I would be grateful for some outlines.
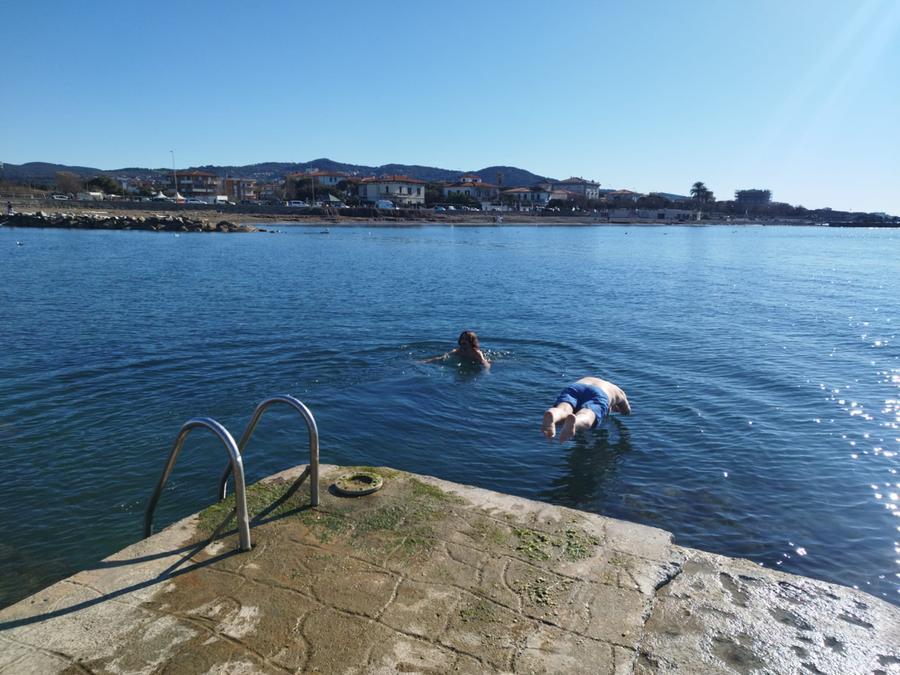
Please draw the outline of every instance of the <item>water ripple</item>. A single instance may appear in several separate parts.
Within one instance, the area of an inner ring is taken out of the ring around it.
[[[900,238],[890,231],[842,231],[802,228],[334,228],[330,237],[305,237],[305,228],[286,226],[281,237],[165,236],[135,232],[0,231],[5,282],[0,288],[0,435],[7,467],[0,497],[4,537],[0,550],[0,606],[85,566],[137,539],[144,505],[181,423],[190,416],[211,415],[239,434],[259,400],[278,391],[295,394],[311,406],[320,425],[323,462],[385,464],[658,526],[673,531],[678,542],[861,588],[898,603],[900,575],[900,344],[896,337],[900,303],[896,290]],[[567,383],[589,373],[609,377],[627,390],[635,415],[613,420],[564,446],[548,444],[539,432],[540,414]],[[158,509],[160,525],[211,503],[224,457],[214,440],[197,434],[189,440]],[[305,460],[307,431],[295,412],[273,408],[260,425],[246,456],[247,474],[253,480]],[[488,373],[420,362],[450,349],[463,328],[477,330],[494,366]],[[5,245],[27,234],[25,247]]]

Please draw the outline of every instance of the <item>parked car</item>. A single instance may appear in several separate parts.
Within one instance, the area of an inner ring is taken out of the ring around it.
[[[67,195],[61,194],[54,194],[50,197],[54,200],[63,201],[69,200],[71,198]]]
[[[382,200],[377,200],[375,204],[375,208],[382,209],[393,209],[396,207],[391,200],[381,199]]]

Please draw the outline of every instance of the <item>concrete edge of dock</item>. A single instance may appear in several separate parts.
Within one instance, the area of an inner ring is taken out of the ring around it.
[[[252,552],[238,553],[234,531],[212,534],[209,523],[226,512],[215,507],[193,515],[0,612],[0,672],[262,672],[586,672],[597,673],[706,672],[898,672],[900,668],[900,608],[858,590],[764,568],[750,562],[681,547],[663,530],[388,468],[373,469],[386,477],[384,490],[367,497],[345,499],[324,488],[319,508],[304,507],[304,490],[290,490],[302,466],[269,477],[247,490],[256,507]],[[322,465],[320,485],[325,488],[347,467]]]

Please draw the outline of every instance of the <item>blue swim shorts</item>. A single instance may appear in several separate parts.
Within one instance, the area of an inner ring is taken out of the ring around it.
[[[559,395],[554,405],[561,403],[569,403],[575,411],[585,407],[594,412],[596,418],[591,428],[597,426],[609,412],[609,399],[606,393],[597,386],[581,383],[575,383],[564,389]]]

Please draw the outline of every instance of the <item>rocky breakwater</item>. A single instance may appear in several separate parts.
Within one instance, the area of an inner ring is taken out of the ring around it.
[[[86,229],[115,230],[138,230],[168,232],[264,232],[268,230],[244,224],[237,224],[224,220],[215,223],[205,220],[173,215],[124,216],[98,213],[76,214],[36,212],[38,213],[18,213],[8,216],[3,224],[10,227]]]

